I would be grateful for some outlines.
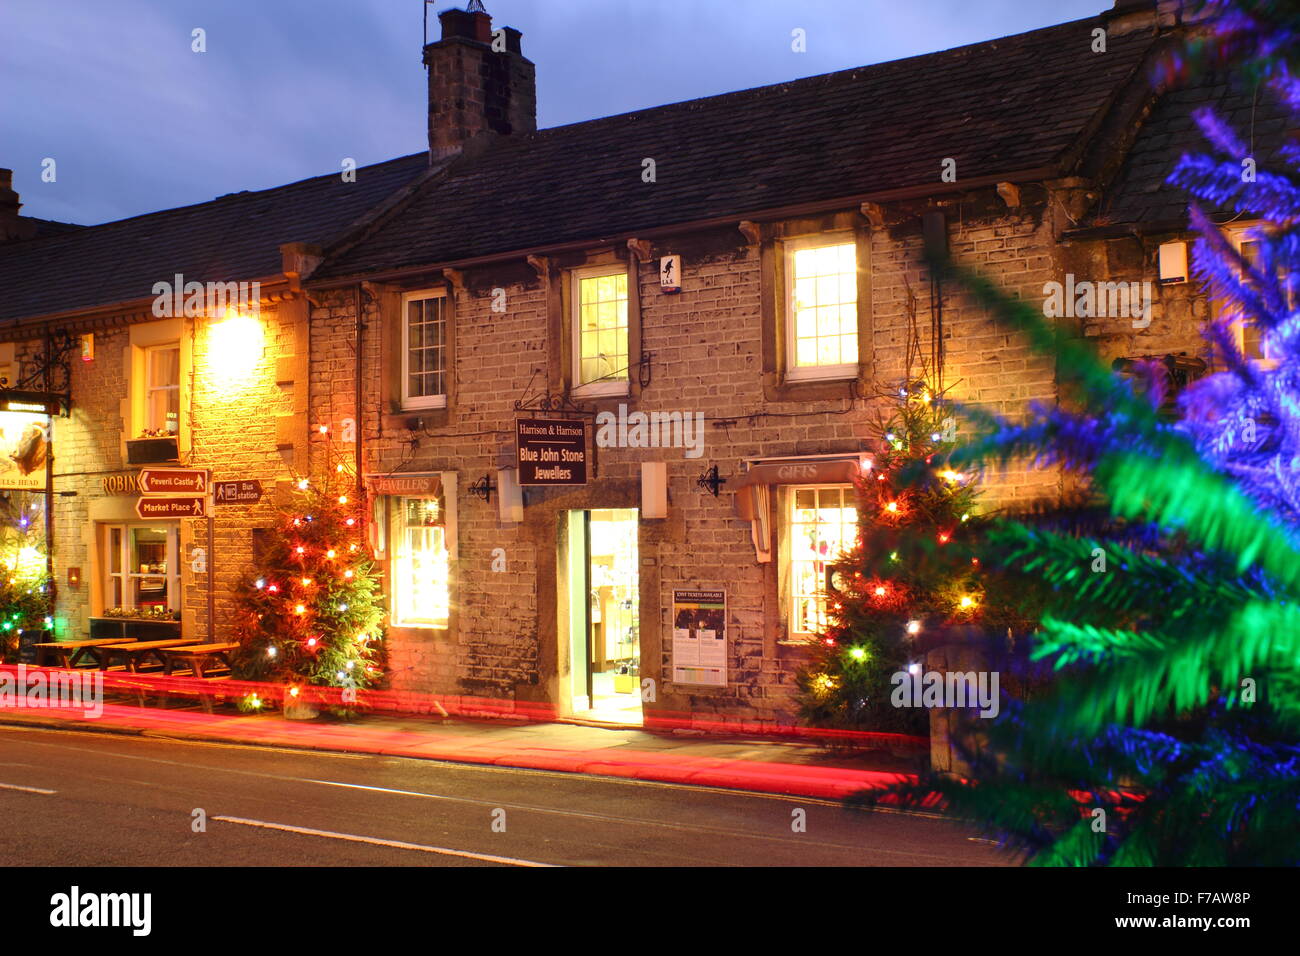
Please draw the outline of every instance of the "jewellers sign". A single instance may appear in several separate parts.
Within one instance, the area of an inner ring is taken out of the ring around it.
[[[587,468],[588,454],[585,425],[582,421],[559,419],[520,418],[516,420],[518,479],[521,486],[578,486],[587,484]]]

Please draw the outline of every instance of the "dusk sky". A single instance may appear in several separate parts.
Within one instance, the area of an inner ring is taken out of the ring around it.
[[[0,166],[11,167],[27,216],[91,224],[207,200],[233,191],[265,188],[339,170],[345,156],[363,165],[426,149],[426,89],[421,57],[423,0],[4,0],[0,5],[0,74],[5,92],[0,109]],[[485,0],[495,23],[523,31],[523,53],[537,65],[539,127],[546,127],[954,47],[1096,14],[1112,5],[1108,0],[617,0]],[[469,1],[429,4],[430,39],[438,38],[436,13]],[[47,156],[57,162],[57,182],[41,182],[41,163]],[[806,30],[807,53],[791,52],[791,30]],[[207,52],[191,52],[193,29],[205,29]]]

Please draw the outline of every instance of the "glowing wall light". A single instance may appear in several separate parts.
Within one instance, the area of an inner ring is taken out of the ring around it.
[[[237,385],[246,381],[252,374],[262,353],[263,341],[263,329],[259,320],[252,316],[242,314],[233,309],[228,309],[224,318],[210,327],[208,363],[214,375],[225,385]]]

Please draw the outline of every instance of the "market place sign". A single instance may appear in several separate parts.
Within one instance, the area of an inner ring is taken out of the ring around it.
[[[184,518],[200,518],[206,516],[206,497],[140,497],[136,503],[137,514],[141,519],[152,520],[162,520]]]
[[[587,484],[587,465],[588,455],[585,422],[561,419],[517,418],[516,423],[518,479],[521,486],[580,486]]]

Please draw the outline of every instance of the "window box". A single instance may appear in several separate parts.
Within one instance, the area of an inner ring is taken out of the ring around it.
[[[126,441],[127,451],[127,463],[133,465],[175,462],[179,460],[178,439],[174,436],[135,439]]]

